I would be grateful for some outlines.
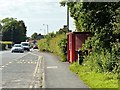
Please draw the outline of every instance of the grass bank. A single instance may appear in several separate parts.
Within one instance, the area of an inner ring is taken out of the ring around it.
[[[90,88],[93,88],[93,90],[97,90],[99,88],[104,88],[115,89],[113,88],[117,89],[118,87],[118,74],[116,73],[112,73],[108,72],[110,73],[105,72],[107,73],[103,73],[92,71],[90,71],[88,67],[86,67],[83,65],[78,65],[78,63],[74,63],[70,65],[70,70],[78,75],[80,79],[84,81],[86,85],[87,84]]]

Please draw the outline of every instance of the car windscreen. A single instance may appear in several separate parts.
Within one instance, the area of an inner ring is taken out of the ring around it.
[[[30,45],[26,43],[22,43],[23,46],[28,46]]]
[[[21,45],[14,45],[14,47],[21,47]]]

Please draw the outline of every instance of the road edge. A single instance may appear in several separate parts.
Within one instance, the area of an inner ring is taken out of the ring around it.
[[[45,68],[44,59],[45,61],[44,57],[42,57],[41,64],[42,72],[42,76],[41,74],[42,78],[41,76],[42,84],[42,88],[45,88],[46,87],[45,80]]]

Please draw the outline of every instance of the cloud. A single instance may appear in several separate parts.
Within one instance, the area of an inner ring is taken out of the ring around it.
[[[58,8],[58,4],[60,3],[54,1],[57,1],[55,0],[48,0],[50,1],[46,0],[42,1],[44,0],[39,1],[41,0],[0,0],[0,5],[1,3],[0,8],[1,15],[0,16],[4,16],[2,17],[9,15],[9,16],[13,16],[20,15],[25,17],[27,16],[31,17],[35,15],[41,14],[45,14],[43,15],[50,13],[52,11],[54,13],[55,13],[57,8]],[[32,14],[30,13],[33,12]],[[59,12],[61,12],[60,10]]]
[[[27,26],[29,37],[30,35],[33,31],[31,30],[35,30],[39,32],[39,31],[41,27],[40,25],[41,25],[45,23],[45,24],[49,24],[51,26],[50,30],[52,31],[56,30],[60,27],[66,23],[66,8],[64,7],[60,7],[59,1],[57,0],[0,0],[0,19],[2,19],[8,17],[18,18],[19,20],[23,20]]]

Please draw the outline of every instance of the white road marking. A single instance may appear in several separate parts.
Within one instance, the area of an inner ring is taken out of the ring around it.
[[[16,80],[18,79],[12,81],[16,82],[20,82],[22,80]]]
[[[9,64],[6,64],[7,67]]]
[[[21,60],[23,62],[26,60]]]
[[[33,62],[30,63],[33,64]]]
[[[16,62],[19,63],[21,62]]]
[[[29,88],[33,88],[32,84]]]
[[[1,66],[3,68],[6,66]]]
[[[8,62],[11,64],[13,62]]]
[[[25,61],[24,64],[26,63]]]
[[[0,67],[0,70],[4,69]]]
[[[21,61],[20,63],[22,63]]]
[[[35,63],[37,63],[33,74],[33,79],[29,87],[30,88],[38,88],[38,86],[36,86],[36,83],[35,78],[37,75],[38,74],[41,62],[41,58],[43,57],[39,56],[38,61]],[[37,82],[37,84],[38,84],[38,83]]]
[[[49,69],[54,68],[52,69],[57,68],[59,67],[57,66],[49,66],[47,68]]]
[[[30,63],[29,61],[28,64]]]
[[[30,52],[30,54],[40,57],[42,57],[38,55]]]

